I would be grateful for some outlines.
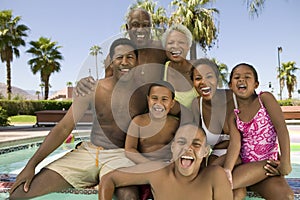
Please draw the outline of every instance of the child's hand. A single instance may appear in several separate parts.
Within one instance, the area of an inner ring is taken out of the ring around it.
[[[229,181],[232,189],[233,189],[232,175],[231,170],[229,169],[224,168],[224,170]]]
[[[264,167],[264,168],[267,172],[266,175],[269,176],[273,176],[288,175],[291,171],[292,169],[290,164],[284,164],[282,163],[278,160],[269,159]]]

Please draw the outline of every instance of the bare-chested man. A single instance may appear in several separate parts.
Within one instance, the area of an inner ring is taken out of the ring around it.
[[[150,14],[145,10],[141,8],[135,8],[130,10],[127,16],[126,29],[128,33],[130,40],[134,42],[137,48],[139,56],[138,57],[138,62],[137,64],[141,66],[136,70],[136,75],[138,84],[142,85],[162,78],[162,73],[161,69],[167,60],[167,56],[160,40],[155,40],[151,39],[151,31],[152,23]],[[91,77],[87,77],[82,79],[78,83],[78,87],[75,88],[75,92],[78,95],[84,95],[90,92],[95,86],[95,80]],[[112,75],[112,69],[110,66],[111,61],[109,55],[105,61],[105,77],[108,77]],[[151,66],[148,65],[151,64]]]
[[[124,166],[130,166],[135,164],[125,156],[124,149],[124,143],[127,129],[132,117],[144,112],[147,105],[146,98],[137,91],[135,93],[134,69],[136,65],[138,56],[135,45],[128,39],[122,38],[114,41],[110,48],[110,54],[112,62],[113,76],[98,81],[96,87],[95,92],[88,95],[82,96],[75,98],[70,108],[65,116],[50,132],[43,143],[18,176],[15,183],[11,189],[10,199],[25,198],[30,198],[72,187],[79,188],[90,187],[98,184],[102,175],[116,168]],[[35,176],[35,169],[37,165],[59,146],[60,146],[71,132],[76,124],[88,108],[90,104],[94,114],[94,120],[90,138],[90,142],[83,142],[80,146],[64,156],[45,167]],[[122,194],[119,198],[127,199],[126,195]]]
[[[203,130],[194,125],[189,124],[181,127],[177,131],[171,148],[173,156],[173,163],[149,162],[126,168],[116,170],[104,176],[99,188],[99,199],[104,200],[111,200],[113,192],[116,187],[124,186],[132,184],[150,184],[154,195],[154,199],[159,200],[171,199],[174,200],[191,199],[220,200],[226,199],[227,200],[233,199],[233,196],[230,184],[222,167],[218,166],[210,166],[200,170],[200,166],[203,159],[209,152],[209,148],[206,144],[206,137]]]

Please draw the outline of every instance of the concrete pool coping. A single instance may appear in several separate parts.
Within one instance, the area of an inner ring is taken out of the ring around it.
[[[0,149],[25,143],[30,142],[35,142],[43,140],[54,126],[33,127],[33,124],[24,124],[22,125],[15,125],[7,127],[0,127]],[[288,126],[295,127],[293,126],[299,127],[299,130],[293,131],[290,132],[291,143],[300,143],[300,120],[287,120],[286,122]],[[75,134],[80,135],[84,135],[88,136],[91,129],[91,124],[79,124],[73,132]],[[97,194],[97,190],[93,189],[86,189],[82,190],[74,189],[68,189],[70,190],[63,191],[63,193],[84,194]],[[9,189],[9,185],[1,185],[2,184],[9,184],[7,183],[0,182],[0,193],[6,193]],[[295,199],[300,199],[300,190],[298,187],[293,189],[295,193]],[[294,183],[300,184],[300,178],[288,178],[287,180]],[[248,197],[259,197],[256,193],[248,192]]]
[[[49,132],[54,126],[49,126],[35,127],[34,128],[32,124],[24,124],[20,125],[16,125],[5,127],[0,127],[0,149],[3,148],[13,146],[30,142],[37,142],[42,140],[47,136]],[[91,128],[91,124],[80,124],[76,126],[76,128],[71,132],[75,135],[79,135],[89,136],[89,135]]]
[[[15,125],[3,127],[0,127],[0,148],[3,148],[20,144],[28,142],[34,142],[43,140],[44,138],[49,132],[53,127],[53,125],[38,127],[34,127],[34,124],[23,124],[21,125]],[[300,120],[286,120],[286,124],[289,126],[299,125],[299,131],[291,131],[290,133],[291,143],[300,143]],[[88,135],[91,129],[91,124],[89,123],[83,123],[77,125],[73,132],[74,133],[78,134],[85,133]]]

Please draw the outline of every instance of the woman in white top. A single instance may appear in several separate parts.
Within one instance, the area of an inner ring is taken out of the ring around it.
[[[194,87],[200,96],[193,101],[192,109],[195,120],[200,123],[202,127],[205,131],[207,136],[207,142],[211,147],[212,151],[208,160],[208,164],[223,164],[224,159],[222,158],[226,153],[228,144],[229,136],[229,131],[226,120],[228,115],[233,109],[232,97],[232,93],[230,90],[220,89],[217,88],[219,79],[219,71],[217,65],[212,61],[204,58],[197,60],[193,64],[194,66],[191,73],[191,78],[193,81]]]

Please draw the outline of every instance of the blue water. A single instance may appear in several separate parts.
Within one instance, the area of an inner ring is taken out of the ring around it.
[[[2,174],[6,173],[11,174],[18,174],[36,151],[38,147],[33,145],[33,147],[24,150],[16,151],[10,153],[2,154],[0,156],[1,165],[0,166],[0,173]],[[35,198],[37,200],[49,200],[58,199],[67,200],[98,199],[98,194],[82,194],[60,193],[52,193],[44,196]],[[63,155],[67,152],[74,148],[74,147],[77,142],[69,144],[64,144],[54,152],[46,158],[43,162],[38,165],[36,172],[37,172],[44,166],[53,160],[54,160]],[[286,178],[300,178],[300,152],[291,152],[292,165],[293,169],[291,173]],[[8,193],[0,193],[0,199],[4,199],[8,197]],[[248,196],[247,200],[262,199],[260,198],[254,198],[256,197],[249,198]]]

